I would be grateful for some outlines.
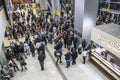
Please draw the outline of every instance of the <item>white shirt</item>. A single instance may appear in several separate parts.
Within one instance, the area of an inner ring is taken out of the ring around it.
[[[82,54],[82,56],[87,56],[87,51],[83,51]]]
[[[36,43],[36,48],[38,49],[40,47],[41,43],[39,42],[40,43]]]

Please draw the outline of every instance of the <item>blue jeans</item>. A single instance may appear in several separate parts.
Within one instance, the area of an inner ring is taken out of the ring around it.
[[[70,64],[71,59],[67,60],[66,61],[66,66],[67,68],[71,65]]]

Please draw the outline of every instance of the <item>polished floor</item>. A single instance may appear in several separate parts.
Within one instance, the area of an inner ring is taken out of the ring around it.
[[[63,48],[63,50],[62,63],[57,66],[55,64],[56,59],[53,54],[54,52],[54,44],[48,44],[46,47],[46,51],[45,49],[46,54],[45,65],[45,70],[43,71],[41,71],[40,65],[37,59],[38,56],[37,53],[35,57],[32,57],[31,55],[26,59],[27,65],[28,70],[24,70],[23,72],[19,71],[14,73],[15,75],[16,76],[11,79],[12,80],[111,80],[108,78],[101,72],[91,63],[90,63],[88,59],[86,64],[82,64],[82,57],[80,54],[77,59],[77,63],[76,65],[72,65],[68,68],[64,67],[66,66],[65,62],[64,55],[66,51],[67,50]],[[22,38],[21,40],[23,40]],[[18,64],[19,66],[19,63]]]
[[[45,70],[43,71],[41,71],[40,65],[37,59],[38,56],[37,53],[35,57],[32,57],[31,55],[26,59],[27,65],[28,70],[24,70],[23,72],[19,71],[14,73],[15,76],[10,80],[111,80],[108,78],[93,65],[87,60],[87,63],[86,64],[82,64],[82,57],[80,54],[77,59],[77,63],[76,65],[72,65],[68,68],[66,68],[66,64],[65,62],[64,55],[66,51],[67,50],[63,48],[63,50],[62,63],[57,66],[55,64],[56,59],[53,54],[54,52],[54,44],[48,44],[46,47],[46,51],[45,49],[46,54],[45,65]],[[9,43],[9,40],[6,44],[7,47]],[[19,40],[22,41],[25,39],[23,38],[21,39]],[[18,64],[19,68],[20,68],[19,62]],[[7,37],[5,40],[7,41]]]

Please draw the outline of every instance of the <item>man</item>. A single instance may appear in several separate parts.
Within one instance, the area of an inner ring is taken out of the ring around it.
[[[59,59],[61,64],[62,63],[61,59],[62,55],[62,53],[58,51],[55,51],[54,54],[54,55],[57,59],[56,64],[57,66],[58,64]]]
[[[41,68],[42,72],[44,69],[44,65],[45,55],[42,50],[41,52],[40,50],[38,57],[38,58]]]
[[[24,45],[21,41],[20,43],[19,50],[21,55],[25,57],[26,59],[27,57],[24,50]]]
[[[57,58],[56,65],[57,65],[59,59],[60,59],[60,63],[62,63],[61,59],[62,55],[62,48],[63,44],[61,40],[60,39],[56,45],[55,45],[54,49],[56,49],[54,53],[55,57]]]

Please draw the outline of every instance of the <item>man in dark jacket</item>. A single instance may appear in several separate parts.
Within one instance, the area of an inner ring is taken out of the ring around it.
[[[26,58],[27,58],[26,54],[23,52],[25,52],[24,49],[24,45],[21,41],[20,43],[19,50],[21,55],[25,57]]]
[[[54,49],[56,49],[57,52],[59,50],[62,49],[63,44],[61,40],[59,40],[55,46]]]
[[[44,65],[45,55],[41,50],[38,56],[38,58],[41,68],[41,70],[44,70]]]
[[[57,59],[56,61],[56,65],[58,65],[58,64],[59,59],[61,64],[62,63],[61,59],[62,55],[62,52],[56,51],[55,50],[54,55]]]
[[[63,44],[61,40],[60,39],[54,48],[55,49],[56,49],[54,53],[55,57],[57,58],[56,65],[57,65],[59,59],[60,59],[60,63],[62,63],[61,59],[62,55],[62,48]]]

